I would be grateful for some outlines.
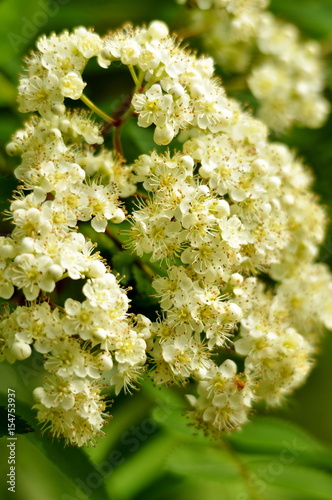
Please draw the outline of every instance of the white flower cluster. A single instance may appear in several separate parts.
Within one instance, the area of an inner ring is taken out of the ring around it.
[[[108,380],[117,394],[123,387],[127,390],[133,387],[141,373],[146,359],[146,340],[149,336],[149,319],[139,315],[135,318],[127,317],[128,297],[100,255],[94,252],[95,246],[78,231],[77,224],[90,221],[95,232],[105,232],[108,220],[120,224],[126,216],[117,196],[127,197],[136,191],[131,172],[113,152],[101,147],[103,140],[100,129],[83,110],[67,111],[62,102],[64,97],[79,98],[78,94],[63,90],[69,87],[69,80],[79,88],[77,68],[82,69],[88,57],[95,55],[99,45],[99,37],[82,28],[77,28],[72,35],[65,33],[59,36],[43,37],[37,42],[40,52],[27,61],[29,78],[21,80],[19,99],[21,111],[39,111],[42,117],[33,116],[23,129],[16,132],[7,148],[9,154],[21,156],[22,161],[14,173],[21,183],[7,215],[15,227],[11,235],[0,239],[1,269],[0,297],[10,299],[14,293],[24,298],[29,304],[5,312],[0,322],[1,358],[11,363],[28,358],[33,349],[44,356],[45,379],[43,387],[38,387],[34,392],[39,419],[54,436],[64,437],[68,442],[81,445],[93,440],[105,422],[105,405],[101,392],[107,379],[104,372],[108,372]],[[58,301],[56,284],[65,278],[84,281],[82,291],[85,298],[82,302],[69,298],[62,307],[54,303]],[[52,82],[47,95],[40,90]]]
[[[146,345],[145,339],[149,337],[149,320],[139,314],[134,323],[127,318],[128,300],[126,293],[120,288],[114,276],[108,271],[101,277],[87,280],[82,290],[85,297],[83,302],[67,299],[63,308],[52,305],[42,300],[30,302],[29,306],[19,306],[13,312],[7,311],[0,322],[1,340],[1,359],[7,359],[10,363],[28,358],[32,352],[32,348],[44,356],[44,368],[46,373],[44,385],[35,389],[34,394],[37,403],[35,407],[38,411],[38,418],[54,436],[63,437],[70,443],[81,445],[93,440],[105,423],[105,404],[100,393],[108,378],[117,393],[123,388],[130,389],[141,373],[146,357],[145,351]]]
[[[49,37],[43,36],[38,40],[37,45],[39,52],[26,59],[27,75],[21,78],[19,88],[19,111],[26,112],[38,111],[43,116],[48,117],[52,106],[63,103],[64,98],[68,97],[75,100],[80,98],[86,85],[81,75],[89,59],[100,52],[102,41],[98,35],[80,26],[71,35],[66,31],[59,35],[53,34]]]
[[[329,102],[323,96],[325,82],[319,42],[311,40],[306,42],[300,39],[300,34],[297,28],[293,25],[278,21],[272,14],[264,13],[260,18],[256,38],[256,43],[259,51],[266,58],[260,64],[254,65],[248,78],[248,85],[253,94],[258,100],[260,104],[259,115],[270,127],[277,131],[287,129],[293,124],[314,128],[320,127],[324,122],[330,110]]]
[[[53,435],[63,437],[72,443],[81,445],[93,439],[105,422],[105,405],[100,395],[104,372],[109,372],[113,367],[111,383],[117,392],[123,387],[132,386],[145,362],[145,339],[149,334],[149,320],[139,317],[137,327],[127,318],[128,298],[98,253],[93,253],[94,245],[76,230],[77,221],[90,221],[96,232],[104,231],[108,221],[121,222],[126,216],[118,203],[116,184],[103,184],[87,177],[85,171],[78,163],[84,156],[84,149],[79,149],[80,139],[90,143],[102,143],[98,128],[84,115],[60,114],[51,120],[33,118],[24,129],[16,133],[8,147],[9,151],[21,154],[23,160],[15,173],[22,183],[18,197],[11,203],[9,215],[15,226],[11,236],[1,238],[1,278],[0,296],[9,300],[15,288],[22,291],[30,306],[17,307],[13,312],[7,311],[0,324],[1,338],[1,356],[11,362],[28,358],[34,349],[44,355],[46,376],[44,386],[35,390],[39,420],[45,423]],[[67,277],[73,280],[86,280],[82,290],[86,299],[82,302],[67,298],[63,308],[49,302],[57,282]],[[108,169],[112,176],[112,155],[104,152],[109,161]],[[85,164],[95,165],[92,156]],[[77,144],[72,147],[73,135]],[[25,197],[23,189],[30,191]]]
[[[186,383],[190,377],[198,382],[198,399],[189,394],[189,399],[196,409],[190,414],[202,425],[218,432],[236,427],[245,421],[253,400],[263,398],[270,404],[278,404],[284,396],[303,382],[311,368],[313,352],[325,327],[330,327],[332,319],[332,300],[326,291],[332,287],[332,277],[324,264],[314,264],[325,229],[325,215],[310,191],[311,177],[302,165],[285,146],[268,142],[265,126],[242,112],[232,103],[233,114],[227,133],[198,133],[183,144],[183,152],[172,155],[141,155],[133,166],[138,180],[150,194],[149,200],[132,214],[132,246],[138,255],[151,254],[151,261],[165,261],[168,265],[167,276],[156,278],[152,283],[160,300],[163,318],[152,325],[155,339],[150,352],[155,364],[154,379],[157,383]],[[238,374],[236,364],[230,358],[218,367],[218,356],[233,345],[238,355],[245,355],[244,372]],[[272,280],[274,285],[263,284]]]
[[[194,19],[197,23],[202,22],[203,19],[214,20],[218,19],[223,21],[218,25],[222,30],[227,29],[229,40],[232,43],[243,41],[248,41],[251,37],[255,35],[259,21],[259,16],[262,10],[268,7],[270,0],[181,0],[177,0],[177,3],[186,4],[191,7],[196,7],[201,10],[207,15],[203,17],[199,14],[195,15]],[[216,30],[216,25],[212,28]]]
[[[202,11],[196,11],[192,20],[198,32],[203,25],[208,27],[203,37],[205,46],[216,59],[224,71],[244,73],[249,72],[246,76],[248,86],[259,103],[259,116],[273,129],[279,132],[295,125],[317,128],[323,124],[329,112],[329,104],[323,95],[325,82],[319,43],[312,40],[303,41],[297,28],[293,25],[279,20],[272,14],[263,10],[269,2],[218,2],[196,3]],[[203,10],[212,7],[210,11]]]
[[[154,139],[158,145],[167,145],[178,134],[179,130],[195,127],[213,132],[224,130],[232,114],[225,95],[211,78],[213,73],[213,62],[211,58],[199,58],[179,47],[175,39],[168,36],[168,29],[166,25],[157,21],[152,23],[147,29],[134,29],[129,26],[109,36],[106,40],[98,63],[105,68],[113,61],[119,61],[131,68],[137,82],[136,91],[132,100],[132,106],[138,117],[138,126],[145,127],[155,124]]]
[[[214,74],[212,58],[200,58],[181,48],[164,23],[155,20],[146,29],[127,26],[103,39],[84,28],[38,40],[39,52],[27,60],[28,76],[20,80],[20,110],[40,112],[14,135],[7,152],[23,159],[15,174],[22,183],[7,213],[15,228],[10,236],[0,238],[0,296],[9,300],[14,294],[28,303],[5,311],[0,322],[1,358],[11,362],[28,358],[34,349],[44,356],[45,382],[34,391],[39,420],[55,435],[80,446],[95,438],[107,417],[102,391],[107,378],[116,393],[133,388],[149,359],[153,363],[152,378],[158,383],[197,383],[198,397],[188,395],[193,408],[191,415],[201,425],[215,432],[234,429],[244,423],[254,400],[261,398],[274,405],[304,380],[311,368],[313,352],[325,327],[332,327],[331,275],[324,265],[314,263],[325,229],[325,214],[310,191],[311,175],[285,146],[268,142],[266,125],[241,111],[239,104],[228,99]],[[139,182],[149,195],[132,214],[131,244],[138,258],[146,254],[167,266],[167,273],[152,280],[163,314],[153,323],[143,315],[128,317],[128,297],[90,241],[77,229],[89,221],[96,232],[105,232],[108,222],[121,223],[126,217],[118,198],[134,195]],[[181,129],[184,140],[182,151],[142,154],[132,166],[124,166],[120,147],[115,153],[104,148],[100,129],[85,111],[67,111],[63,103],[65,97],[80,99],[100,113],[115,130],[115,144],[119,143],[119,131],[126,120],[136,115],[140,127],[154,126],[154,142],[166,146]],[[135,84],[132,101],[116,121],[103,113],[81,93],[84,86],[81,74],[88,59],[94,55],[105,69],[115,60],[127,65]],[[85,300],[68,299],[60,307],[57,283],[66,278],[83,281],[81,290]],[[220,2],[231,13],[244,2]],[[231,357],[244,356],[239,367]],[[266,2],[258,2],[255,8],[263,8]]]

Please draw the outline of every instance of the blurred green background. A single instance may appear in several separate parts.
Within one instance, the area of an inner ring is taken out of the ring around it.
[[[236,433],[226,441],[212,443],[199,433],[195,436],[181,415],[184,407],[180,392],[157,389],[147,382],[133,397],[118,397],[111,412],[115,416],[106,429],[107,437],[101,439],[97,445],[84,451],[65,447],[35,432],[27,432],[17,437],[17,480],[15,493],[8,492],[6,481],[8,451],[6,437],[0,438],[0,497],[21,500],[164,500],[169,498],[181,500],[219,499],[232,500],[311,500],[332,500],[332,386],[331,382],[332,336],[327,334],[321,347],[318,362],[305,386],[296,392],[280,410],[257,409],[255,420],[240,433]],[[18,76],[21,69],[23,55],[33,48],[37,35],[84,25],[93,26],[100,35],[129,21],[138,24],[161,18],[175,28],[185,21],[185,10],[172,0],[93,0],[0,0],[0,176],[0,207],[3,211],[16,184],[12,173],[18,159],[7,158],[4,148],[12,133],[21,126],[26,117],[17,111],[16,99]],[[319,130],[296,129],[280,139],[288,143],[314,170],[316,178],[315,188],[331,217],[332,211],[332,118]],[[327,95],[331,100],[332,78],[332,0],[303,0],[299,2],[284,0],[273,0],[271,9],[281,17],[298,25],[306,36],[323,40],[327,70]],[[8,387],[16,389],[19,411],[26,419],[19,427],[23,433],[33,427],[28,408],[31,403],[31,389],[37,385],[41,374],[40,358],[33,357],[17,366],[0,365],[1,394],[0,404],[5,407]],[[94,63],[88,65],[85,75],[97,103],[108,112],[112,111],[112,105],[126,89],[130,81],[120,67],[111,71],[106,78]],[[141,152],[141,141],[150,148],[152,143],[147,136],[138,137],[128,128],[129,157]],[[332,265],[332,233],[330,229],[321,253],[321,260]],[[8,223],[1,221],[1,235],[10,230]],[[192,43],[199,48],[199,40],[193,39]]]

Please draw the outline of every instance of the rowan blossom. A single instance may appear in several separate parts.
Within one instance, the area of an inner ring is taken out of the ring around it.
[[[44,380],[34,391],[38,419],[53,435],[80,446],[96,439],[108,417],[102,392],[106,383],[115,394],[132,391],[148,368],[155,384],[186,384],[191,381],[198,395],[189,394],[190,417],[213,434],[232,430],[244,425],[255,401],[261,399],[275,405],[304,381],[313,364],[314,352],[324,329],[332,326],[331,275],[326,266],[315,261],[325,233],[326,217],[311,189],[312,175],[286,146],[269,141],[267,125],[243,111],[237,102],[228,98],[219,80],[214,77],[213,60],[184,49],[162,21],[154,21],[144,28],[127,25],[103,38],[82,27],[40,38],[37,43],[38,51],[26,60],[26,73],[19,84],[19,109],[24,112],[38,112],[11,139],[7,153],[22,157],[14,173],[20,183],[6,214],[14,227],[11,235],[0,238],[0,296],[8,301],[14,294],[25,304],[5,309],[0,321],[0,357],[10,363],[28,358],[35,349],[43,358]],[[153,321],[141,314],[129,314],[130,301],[124,288],[86,234],[106,233],[121,253],[121,243],[109,232],[109,222],[121,225],[128,218],[127,247],[132,249],[135,266],[152,277],[146,259],[159,264],[160,272],[150,280],[160,307],[158,319]],[[108,117],[84,95],[83,69],[93,56],[104,70],[114,63],[127,66],[134,85],[121,117]],[[241,0],[196,0],[200,9],[226,12],[238,44],[246,42],[258,33],[257,20],[268,3],[263,0],[248,3]],[[119,137],[125,121],[137,118],[138,127],[152,127],[155,144],[166,146],[177,136],[177,147],[143,153],[130,165],[126,164]],[[269,34],[278,42],[276,28],[267,15],[260,32],[261,52],[280,54],[282,44],[272,43]],[[82,100],[108,123],[106,127],[94,121],[90,112],[66,109],[65,99]],[[76,294],[57,304],[62,280],[76,280]],[[265,69],[251,78],[250,85],[264,95]],[[319,101],[320,85],[313,83],[313,88],[298,85],[299,101],[310,90]],[[114,129],[114,151],[103,145],[108,126]],[[307,46],[304,61],[312,60],[305,70],[315,67],[315,50]],[[126,210],[123,199],[136,194],[143,199],[133,206],[131,197]],[[243,356],[242,373],[233,358]],[[294,34],[293,57],[300,54]],[[288,121],[301,120],[295,112]]]

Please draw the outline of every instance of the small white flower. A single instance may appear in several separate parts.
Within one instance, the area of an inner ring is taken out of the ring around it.
[[[59,84],[61,92],[64,97],[68,97],[75,100],[80,98],[83,92],[83,90],[86,85],[83,81],[79,73],[74,72],[70,72],[61,78]]]

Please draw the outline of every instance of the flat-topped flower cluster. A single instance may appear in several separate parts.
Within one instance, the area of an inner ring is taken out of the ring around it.
[[[34,350],[44,356],[45,383],[34,391],[39,420],[55,435],[80,446],[94,439],[108,418],[102,390],[109,384],[115,393],[133,388],[149,362],[151,378],[158,384],[197,384],[197,396],[189,394],[190,415],[200,425],[216,433],[237,428],[245,422],[254,401],[262,398],[275,405],[304,381],[313,363],[313,354],[325,327],[332,327],[331,276],[326,266],[314,262],[325,233],[325,215],[310,189],[311,175],[284,145],[269,143],[265,124],[242,111],[239,104],[229,99],[213,72],[213,59],[197,56],[182,48],[163,22],[156,21],[143,28],[126,27],[103,38],[84,28],[38,39],[36,53],[26,60],[27,72],[19,84],[19,103],[21,111],[37,113],[13,137],[7,151],[23,160],[14,173],[21,183],[7,214],[15,226],[10,236],[0,238],[1,270],[0,296],[9,300],[13,295],[21,305],[7,307],[0,322],[1,357],[11,363],[28,358]],[[104,131],[85,110],[66,110],[64,98],[81,99],[95,111],[101,111],[82,93],[85,86],[82,73],[88,59],[95,56],[103,69],[118,60],[128,68],[135,85],[128,107],[117,121],[102,113],[115,135],[127,120],[136,116],[138,127],[154,127],[154,142],[167,146],[177,134],[183,142],[181,151],[143,154],[131,165],[126,165],[120,149],[108,150],[103,144]],[[107,231],[108,221],[119,224],[131,217],[130,246],[138,259],[145,254],[165,268],[152,282],[162,310],[159,320],[152,322],[144,315],[128,315],[129,297],[83,230],[87,222],[97,234]],[[58,283],[65,279],[76,280],[84,299],[67,298],[62,306]],[[136,194],[137,183],[148,193],[129,217],[120,199]]]

